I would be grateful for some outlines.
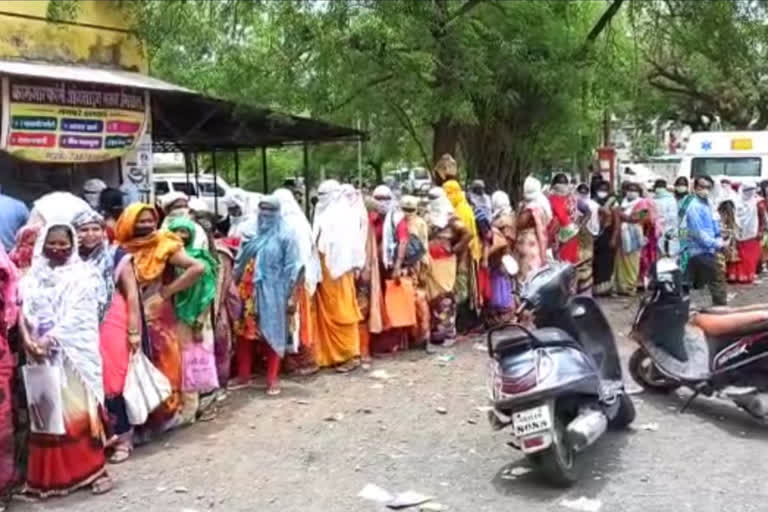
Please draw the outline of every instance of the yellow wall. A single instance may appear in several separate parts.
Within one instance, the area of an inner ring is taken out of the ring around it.
[[[51,22],[46,17],[48,0],[0,0],[0,58],[67,63],[86,66],[118,68],[147,73],[147,62],[140,45],[135,37],[119,30],[127,30],[131,28],[125,14],[116,7],[111,0],[80,0],[76,18],[72,20],[73,24]],[[95,25],[87,28],[73,23]]]

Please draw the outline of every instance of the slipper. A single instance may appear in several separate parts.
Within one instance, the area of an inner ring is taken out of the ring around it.
[[[133,450],[129,447],[124,445],[119,445],[114,448],[114,452],[108,461],[111,464],[119,464],[125,462],[130,456]]]
[[[276,396],[280,394],[282,389],[278,386],[271,386],[273,387],[268,387],[266,390],[266,395],[269,396]]]
[[[92,494],[97,495],[105,494],[113,489],[113,482],[110,477],[105,475],[93,482],[92,486]]]

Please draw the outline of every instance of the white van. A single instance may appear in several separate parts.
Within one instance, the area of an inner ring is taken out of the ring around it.
[[[190,197],[198,197],[198,191],[195,178],[193,174],[188,175],[185,173],[157,173],[153,175],[154,197],[157,198],[171,191],[176,191],[185,193]],[[216,183],[214,184],[213,176],[209,174],[202,174],[198,176],[197,183],[199,186],[199,197],[204,200],[208,204],[211,211],[214,211],[214,204],[217,203],[216,213],[223,216],[227,214],[227,205],[223,204],[223,198],[231,187],[220,177],[217,177]],[[217,201],[213,200],[216,196]]]
[[[737,132],[693,132],[689,137],[688,143],[683,154],[678,172],[678,177],[684,176],[690,179],[700,175],[708,175],[718,182],[723,178],[727,177],[732,181],[756,183],[768,178],[768,131],[741,131]]]

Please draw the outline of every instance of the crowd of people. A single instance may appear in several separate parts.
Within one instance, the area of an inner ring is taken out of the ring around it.
[[[556,174],[546,190],[535,176],[525,178],[520,203],[514,208],[506,191],[487,193],[483,181],[473,181],[466,192],[458,182],[455,161],[446,155],[434,171],[441,185],[431,188],[425,196],[399,195],[383,184],[369,193],[330,179],[321,184],[309,219],[290,189],[281,188],[266,196],[235,189],[226,199],[229,215],[223,222],[198,199],[175,192],[160,197],[157,205],[144,204],[104,185],[88,189],[87,201],[65,192],[54,192],[36,201],[30,213],[22,203],[0,194],[0,473],[0,488],[25,478],[23,491],[38,497],[59,496],[90,485],[95,494],[112,489],[106,465],[127,460],[135,446],[171,429],[215,417],[218,400],[226,390],[251,385],[254,373],[265,374],[266,395],[279,395],[281,372],[307,376],[325,367],[341,373],[370,368],[373,356],[420,347],[428,351],[452,345],[469,334],[514,320],[516,287],[550,260],[568,261],[577,267],[576,294],[634,294],[646,284],[654,261],[662,255],[678,256],[697,286],[709,285],[715,304],[725,303],[725,279],[745,283],[754,280],[763,258],[766,186],[720,182],[714,196],[712,179],[697,177],[692,189],[685,178],[678,179],[671,190],[662,179],[649,192],[639,183],[624,183],[618,191],[598,176],[578,185],[565,174]],[[60,378],[46,383],[61,388],[63,424],[61,433],[29,432],[25,400],[22,365],[28,369],[49,365],[60,368]],[[142,352],[170,383],[171,395],[140,425],[130,423],[123,391],[133,354]]]

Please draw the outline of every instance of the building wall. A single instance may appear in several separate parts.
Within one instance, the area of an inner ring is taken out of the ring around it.
[[[48,0],[0,0],[0,58],[40,61],[98,67],[109,67],[147,73],[147,61],[141,45],[135,37],[128,32],[131,28],[130,21],[114,2],[105,0],[79,0],[76,18],[62,23],[53,23],[47,17]]]

